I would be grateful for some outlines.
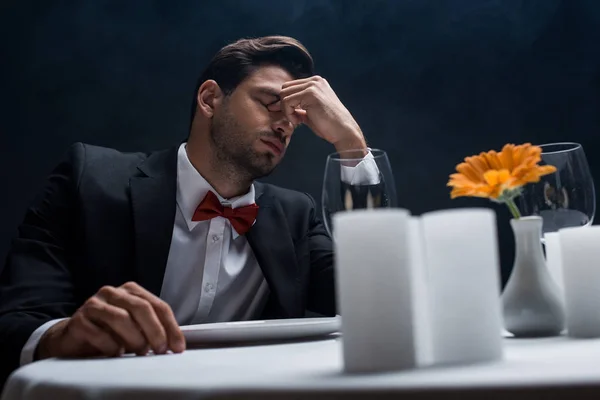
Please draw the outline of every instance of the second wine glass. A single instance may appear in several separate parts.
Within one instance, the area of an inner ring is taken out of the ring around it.
[[[541,145],[542,151],[540,165],[552,165],[556,167],[557,171],[541,178],[540,182],[529,185],[525,188],[520,200],[521,209],[524,215],[538,215],[542,217],[543,223],[543,234],[569,227],[589,226],[593,221],[596,206],[594,183],[583,148],[580,144],[567,142]]]

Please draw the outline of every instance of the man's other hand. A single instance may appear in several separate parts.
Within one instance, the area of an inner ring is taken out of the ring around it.
[[[163,354],[170,350],[176,353],[184,352],[186,345],[185,340],[169,305],[154,295],[133,282],[129,282],[119,287],[104,286],[81,306],[71,318],[62,321],[53,326],[42,336],[37,349],[36,358],[62,357],[119,356],[126,352],[133,352],[139,355],[145,355],[150,349],[156,354]]]

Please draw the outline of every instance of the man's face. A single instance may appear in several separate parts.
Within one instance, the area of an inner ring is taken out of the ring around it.
[[[274,66],[265,66],[258,69],[241,83],[221,104],[215,112],[211,129],[211,136],[218,158],[232,165],[242,173],[248,173],[252,179],[265,176],[272,172],[282,159],[295,127],[285,117],[278,102],[282,85],[286,82],[293,80],[292,76],[282,68]]]

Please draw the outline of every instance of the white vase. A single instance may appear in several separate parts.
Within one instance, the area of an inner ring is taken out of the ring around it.
[[[547,268],[541,244],[542,219],[536,216],[514,219],[510,221],[514,234],[516,248],[514,266],[507,284],[502,294],[503,314],[505,329],[516,337],[539,337],[559,335],[565,326],[565,315],[564,306],[558,287],[552,278]]]

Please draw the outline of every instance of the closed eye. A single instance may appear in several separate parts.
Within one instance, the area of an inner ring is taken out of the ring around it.
[[[277,100],[269,103],[268,104],[264,104],[267,109],[271,112],[276,112],[281,111],[281,102],[278,98]]]

